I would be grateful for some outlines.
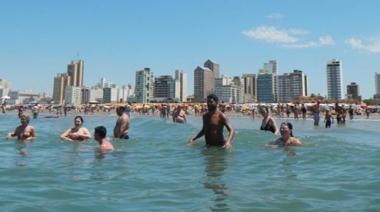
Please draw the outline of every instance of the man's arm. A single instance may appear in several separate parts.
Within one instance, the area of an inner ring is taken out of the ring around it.
[[[202,128],[195,137],[192,137],[188,142],[188,144],[192,144],[195,143],[196,140],[204,135],[205,121],[205,116],[207,115],[204,115],[203,118],[203,124]]]
[[[6,139],[10,139],[12,137],[16,136],[16,134],[14,130],[13,132],[9,132],[6,137]]]
[[[119,127],[120,123],[120,119],[119,117],[115,125],[113,132],[115,138],[116,138],[120,137],[118,133],[119,133],[120,125]]]
[[[17,136],[18,133],[19,135],[20,127],[16,127],[16,128],[13,132],[9,132],[6,137],[6,139],[10,139],[9,138]]]
[[[223,123],[226,127],[229,133],[225,144],[225,145],[222,147],[227,149],[232,147],[232,141],[235,134],[235,131],[231,125],[229,121],[225,115],[226,114],[221,114]]]

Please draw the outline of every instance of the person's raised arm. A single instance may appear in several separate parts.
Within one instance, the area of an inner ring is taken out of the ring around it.
[[[275,135],[279,134],[279,128],[278,128],[276,123],[274,119],[273,118],[272,116],[270,119],[270,120],[272,123],[273,129],[274,127],[275,133],[273,134],[277,134]]]

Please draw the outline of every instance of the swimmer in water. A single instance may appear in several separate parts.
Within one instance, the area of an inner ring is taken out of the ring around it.
[[[17,137],[18,140],[25,141],[29,141],[35,139],[36,135],[35,129],[31,126],[29,124],[30,119],[29,116],[22,114],[21,113],[20,118],[21,125],[16,128],[14,132],[11,132],[7,134],[6,139],[8,139],[12,137]]]
[[[86,139],[92,138],[91,137],[91,135],[87,128],[83,127],[83,118],[80,116],[76,116],[74,119],[74,127],[69,129],[60,135],[61,139],[69,141],[83,141]]]
[[[173,122],[178,123],[186,123],[187,119],[186,121],[186,112],[184,111],[182,106],[180,105],[179,104],[177,108],[174,112],[173,110]]]
[[[277,133],[278,129],[276,125],[276,123],[274,119],[272,118],[270,110],[268,107],[263,107],[265,108],[261,109],[261,113],[263,117],[262,123],[260,129],[260,130],[269,131],[275,134]]]
[[[193,144],[196,140],[204,135],[207,146],[219,146],[227,149],[232,147],[232,142],[235,132],[226,116],[221,112],[217,110],[218,102],[218,98],[215,94],[210,94],[207,98],[207,104],[208,112],[203,115],[203,126],[199,133],[188,141],[188,144]],[[225,126],[229,133],[226,140],[224,139],[223,130]]]
[[[99,145],[98,150],[99,152],[104,153],[111,151],[114,149],[113,146],[106,137],[107,132],[106,128],[102,126],[99,126],[95,128],[94,137],[97,142],[98,140]]]
[[[116,112],[119,117],[114,128],[114,137],[117,138],[125,139],[129,139],[128,131],[129,127],[129,116],[123,111],[125,111],[125,107],[121,106],[116,109]]]
[[[280,129],[281,137],[274,141],[268,143],[269,146],[276,146],[280,147],[289,146],[293,146],[302,145],[302,143],[298,139],[293,137],[293,131],[292,133],[293,128],[292,124],[287,122],[285,122],[281,124]]]

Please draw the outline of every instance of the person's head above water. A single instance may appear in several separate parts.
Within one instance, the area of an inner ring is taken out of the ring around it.
[[[95,140],[98,140],[99,141],[105,138],[107,133],[107,131],[105,127],[103,126],[99,126],[95,128],[94,136]]]
[[[82,116],[76,116],[74,119],[74,125],[77,127],[83,126],[82,125],[84,121]]]
[[[294,137],[293,134],[293,125],[291,123],[287,122],[283,122],[280,126],[280,130],[281,136],[287,136]]]
[[[123,106],[119,106],[118,108],[117,106],[116,112],[118,116],[120,116],[124,113],[125,109],[125,107]]]
[[[23,114],[21,115],[20,116],[20,121],[22,125],[28,125],[30,120],[29,116]]]
[[[260,112],[262,115],[263,116],[265,117],[271,114],[270,113],[269,107],[265,106],[263,107],[261,107]]]
[[[209,111],[212,110],[216,110],[218,103],[219,99],[218,98],[215,94],[211,94],[207,96],[207,106]]]

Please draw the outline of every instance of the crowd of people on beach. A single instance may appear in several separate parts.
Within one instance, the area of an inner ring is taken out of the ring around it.
[[[227,117],[239,114],[247,115],[255,119],[260,113],[262,120],[259,130],[268,131],[282,136],[276,140],[268,143],[268,146],[286,146],[301,145],[301,141],[293,136],[293,125],[289,122],[283,122],[278,128],[274,115],[280,118],[290,118],[292,113],[294,119],[306,119],[308,115],[312,117],[314,126],[319,126],[321,118],[324,115],[324,127],[329,129],[336,119],[337,125],[345,125],[347,114],[352,121],[355,115],[361,114],[360,108],[355,108],[351,105],[347,108],[337,103],[332,107],[322,106],[318,101],[312,105],[298,104],[258,105],[255,107],[246,107],[221,103],[216,95],[210,93],[205,104],[171,104],[167,103],[153,104],[134,104],[129,103],[115,107],[110,106],[102,108],[98,105],[94,107],[87,105],[81,108],[75,108],[76,113],[93,114],[100,111],[105,112],[111,112],[114,108],[118,117],[113,132],[113,137],[119,139],[129,139],[129,134],[130,116],[132,112],[138,116],[155,115],[159,116],[163,119],[168,119],[171,117],[173,122],[183,124],[187,123],[187,116],[191,113],[195,116],[202,116],[202,129],[187,142],[192,145],[198,139],[204,136],[206,145],[209,146],[218,146],[228,149],[232,147],[232,143],[235,133],[235,131]],[[31,110],[33,119],[37,119],[41,111],[47,110],[51,113],[44,118],[58,118],[63,115],[67,117],[67,113],[73,110],[74,108],[66,106],[56,107],[50,106],[43,108],[37,104],[25,108],[21,106],[17,108],[20,124],[14,131],[10,132],[5,136],[8,139],[15,136],[18,140],[27,142],[36,139],[36,129],[29,124],[31,118],[23,112],[27,109]],[[74,127],[68,129],[60,135],[60,139],[72,142],[78,141],[78,142],[87,140],[91,138],[91,134],[89,130],[83,126],[84,120],[82,116],[78,115],[74,119]],[[113,144],[106,138],[107,134],[107,129],[103,126],[99,126],[94,129],[94,138],[99,144],[99,151],[104,152],[113,151]],[[228,132],[228,137],[224,138],[223,133],[225,127]],[[368,118],[371,110],[367,109],[363,110]],[[4,107],[2,107],[3,114],[5,112]]]

